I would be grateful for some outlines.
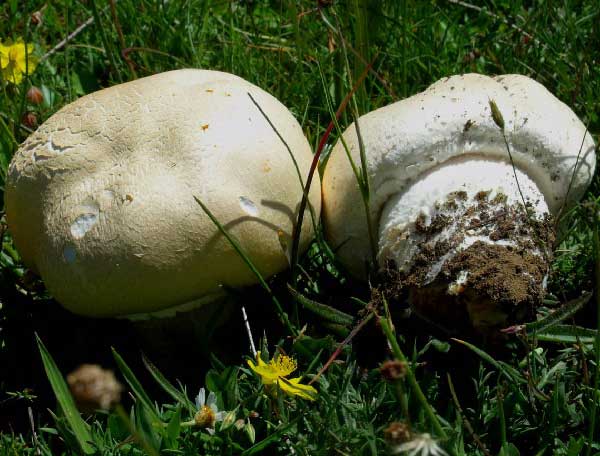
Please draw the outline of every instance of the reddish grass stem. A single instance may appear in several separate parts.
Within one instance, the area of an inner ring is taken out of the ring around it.
[[[296,276],[295,271],[297,266],[300,235],[305,211],[308,201],[308,196],[311,184],[321,156],[327,141],[336,123],[332,119],[320,140],[311,165],[307,178],[301,202],[299,208],[297,221],[293,230],[293,241],[291,255],[291,265],[292,279],[295,284]],[[342,113],[344,112],[348,103],[356,91],[362,84],[373,66],[375,59],[373,59],[366,67],[350,91],[343,100],[335,114],[336,120],[340,118]]]

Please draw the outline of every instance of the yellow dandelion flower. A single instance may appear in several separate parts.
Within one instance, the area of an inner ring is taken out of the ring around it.
[[[263,384],[267,386],[276,384],[282,391],[291,396],[298,396],[308,400],[315,400],[318,391],[313,387],[309,385],[300,384],[301,377],[289,379],[285,378],[297,369],[297,364],[294,359],[286,355],[279,355],[269,361],[269,363],[264,363],[258,351],[256,364],[251,360],[246,361],[250,368],[260,376]]]
[[[0,69],[2,73],[2,78],[15,84],[21,83],[24,74],[31,74],[37,65],[37,60],[33,55],[33,44],[25,44],[22,40],[18,40],[8,47],[0,42]]]

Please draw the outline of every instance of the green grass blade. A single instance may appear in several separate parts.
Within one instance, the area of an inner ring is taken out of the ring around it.
[[[257,443],[250,448],[241,453],[241,456],[249,456],[260,453],[266,448],[275,442],[280,440],[280,436],[294,425],[299,418],[297,418],[290,422],[286,425],[281,427],[274,432],[269,436],[261,441]]]
[[[82,418],[75,404],[74,400],[64,379],[53,359],[41,340],[36,334],[37,343],[47,376],[59,404],[84,454],[92,454],[96,451],[90,444],[93,440],[88,426]]]
[[[442,426],[436,414],[427,399],[415,377],[414,373],[407,360],[398,343],[397,338],[390,325],[387,319],[381,318],[379,321],[383,332],[391,346],[392,352],[397,359],[407,365],[406,376],[413,393],[424,410],[429,420],[431,425],[435,430],[438,437],[442,439],[447,439],[447,435]]]
[[[594,344],[597,331],[591,329],[573,325],[556,325],[542,332],[536,333],[535,337],[540,341],[561,343],[570,344],[582,343],[587,345]]]
[[[546,331],[553,326],[558,324],[568,318],[572,316],[585,305],[588,303],[591,298],[592,294],[587,292],[580,297],[570,301],[554,312],[547,316],[535,322],[529,323],[524,325],[525,330],[527,335],[532,335]]]
[[[599,367],[600,363],[600,293],[596,289],[596,318],[595,357],[595,368],[593,391],[598,394],[600,383],[600,371]],[[597,407],[598,401],[592,398],[592,404],[590,412],[589,424],[588,445],[586,451],[586,456],[591,454],[596,425],[597,413]],[[593,236],[595,259],[595,269],[594,273],[597,285],[600,281],[600,231],[597,225],[593,232]]]
[[[276,297],[262,276],[262,275],[254,265],[239,243],[223,226],[216,218],[204,203],[200,199],[195,196],[192,196],[206,214],[230,243],[234,249],[247,265],[257,278],[262,287],[269,293],[283,324],[285,325],[292,335],[297,336],[297,331],[290,322],[287,314],[284,310]]]
[[[142,355],[142,359],[145,366],[159,385],[174,399],[187,408],[190,413],[195,413],[196,411],[194,403],[184,394],[180,391],[171,383],[164,376],[152,362],[144,355]]]
[[[497,369],[511,382],[517,384],[526,384],[527,380],[513,367],[503,362],[495,360],[494,358],[484,351],[474,345],[459,339],[451,338],[456,342],[467,347],[485,361],[492,365]]]
[[[294,299],[306,309],[330,322],[336,323],[342,325],[347,326],[351,325],[354,320],[352,316],[332,307],[310,299],[306,297],[295,289],[290,285],[288,285],[288,289]]]
[[[160,422],[161,421],[157,413],[153,403],[132,371],[119,354],[112,348],[113,357],[126,381],[133,391],[136,398],[146,407],[151,419],[156,422]]]

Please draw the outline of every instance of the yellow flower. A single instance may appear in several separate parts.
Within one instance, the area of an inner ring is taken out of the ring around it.
[[[301,377],[288,379],[286,377],[296,370],[297,364],[293,358],[285,355],[279,355],[270,360],[268,364],[264,362],[258,351],[256,364],[251,360],[247,361],[250,368],[260,376],[264,385],[276,385],[287,394],[291,396],[298,396],[304,399],[311,400],[315,400],[318,391],[313,387],[309,385],[300,384]]]
[[[2,77],[7,80],[15,84],[19,84],[22,80],[24,74],[31,74],[37,65],[37,61],[33,55],[33,44],[25,44],[21,39],[9,46],[0,43],[0,68],[2,72]]]

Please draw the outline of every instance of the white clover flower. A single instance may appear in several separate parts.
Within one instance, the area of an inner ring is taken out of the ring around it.
[[[195,399],[196,408],[198,409],[194,417],[194,421],[197,426],[204,428],[212,435],[215,431],[214,430],[216,422],[222,422],[227,412],[218,410],[216,403],[216,396],[213,391],[209,393],[208,398],[206,398],[206,393],[204,388],[200,388],[199,393]]]
[[[413,435],[415,436],[409,441],[395,446],[392,450],[392,454],[406,453],[410,456],[449,456],[428,433]]]

